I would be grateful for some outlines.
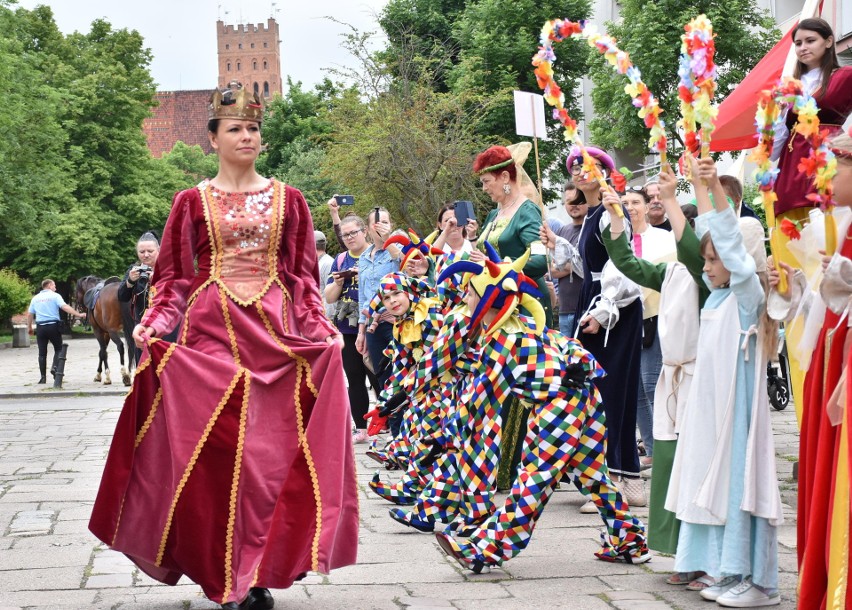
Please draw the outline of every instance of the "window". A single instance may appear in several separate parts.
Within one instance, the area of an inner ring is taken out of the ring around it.
[[[241,67],[241,63],[238,61],[236,64],[236,71],[240,71]]]
[[[252,62],[252,68],[253,70],[257,70],[257,62],[256,60]]]
[[[243,47],[242,43],[239,43],[238,46],[239,49],[242,49]]]
[[[255,95],[258,95],[259,93],[259,83],[255,82],[253,85],[253,90]]]
[[[255,48],[255,43],[251,43],[250,46],[250,48],[253,48],[251,49]]]
[[[264,42],[263,44],[264,48],[267,48],[268,46],[268,42]]]
[[[268,82],[264,82],[264,97],[269,97],[269,86]]]
[[[230,44],[226,44],[225,46],[226,50],[229,50],[230,48]]]
[[[266,70],[268,69],[268,63],[265,59],[263,62],[263,69]]]
[[[230,72],[231,70],[231,64],[229,61],[227,64],[227,71]]]

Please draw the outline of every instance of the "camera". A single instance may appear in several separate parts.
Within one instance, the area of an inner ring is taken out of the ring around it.
[[[139,272],[139,279],[149,279],[152,271],[152,267],[148,265],[141,264],[141,265],[134,266],[132,270]]]

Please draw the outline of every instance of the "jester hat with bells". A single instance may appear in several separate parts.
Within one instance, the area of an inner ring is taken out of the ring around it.
[[[411,303],[409,310],[403,318],[394,325],[394,338],[405,345],[418,341],[422,338],[421,324],[429,317],[429,308],[439,306],[438,301],[433,298],[434,290],[428,283],[417,277],[411,277],[401,271],[386,274],[380,281],[377,292],[370,302],[368,308],[368,315],[371,319],[385,309],[381,299],[385,293],[400,291],[407,295]]]
[[[403,269],[411,258],[419,254],[423,255],[427,259],[432,255],[442,255],[443,251],[431,246],[430,242],[421,239],[413,229],[408,229],[408,236],[398,234],[394,235],[387,239],[383,245],[383,249],[387,249],[388,245],[395,244],[401,248],[402,256],[400,263],[400,268]]]
[[[455,273],[469,273],[468,289],[474,289],[480,300],[471,316],[471,327],[475,328],[481,324],[486,313],[491,309],[497,309],[497,315],[485,334],[486,338],[501,327],[521,305],[531,314],[535,322],[535,334],[540,335],[545,327],[545,311],[538,299],[542,297],[534,281],[521,272],[530,257],[529,247],[525,253],[514,261],[502,261],[498,253],[489,242],[485,242],[487,258],[484,266],[468,260],[456,262],[446,268],[441,274],[438,281],[442,282]]]

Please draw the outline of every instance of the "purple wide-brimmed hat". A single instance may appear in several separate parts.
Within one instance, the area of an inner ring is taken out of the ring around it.
[[[603,150],[593,146],[587,146],[586,149],[589,154],[594,158],[598,159],[609,171],[615,170],[615,165],[612,157]],[[581,149],[577,146],[573,146],[566,161],[566,168],[570,171],[572,166],[576,163],[582,163],[582,154]]]

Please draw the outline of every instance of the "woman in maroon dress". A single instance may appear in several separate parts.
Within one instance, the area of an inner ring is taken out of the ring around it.
[[[798,60],[793,76],[801,81],[806,92],[814,97],[819,109],[820,128],[828,129],[831,135],[838,133],[852,110],[852,67],[840,67],[837,57],[834,37],[830,25],[821,18],[803,19],[793,31],[793,39]],[[811,208],[815,204],[806,197],[815,192],[812,179],[798,169],[799,162],[810,154],[810,146],[803,136],[793,131],[798,116],[791,110],[786,117],[786,129],[777,135],[773,157],[778,159],[779,174],[775,186],[775,191],[778,197],[775,207],[776,218],[795,208]]]
[[[342,369],[340,335],[325,317],[317,287],[318,272],[311,217],[300,191],[257,174],[253,166],[260,150],[261,99],[233,81],[226,89],[212,93],[208,128],[211,142],[221,158],[218,175],[176,195],[163,235],[151,305],[133,334],[138,344],[147,348],[119,420],[90,523],[91,532],[113,548],[127,554],[145,573],[169,585],[185,575],[199,584],[209,598],[230,609],[268,610],[274,603],[267,588],[286,588],[309,571],[324,572],[356,562],[358,505],[347,396]],[[157,339],[176,326],[180,329],[175,344]]]

